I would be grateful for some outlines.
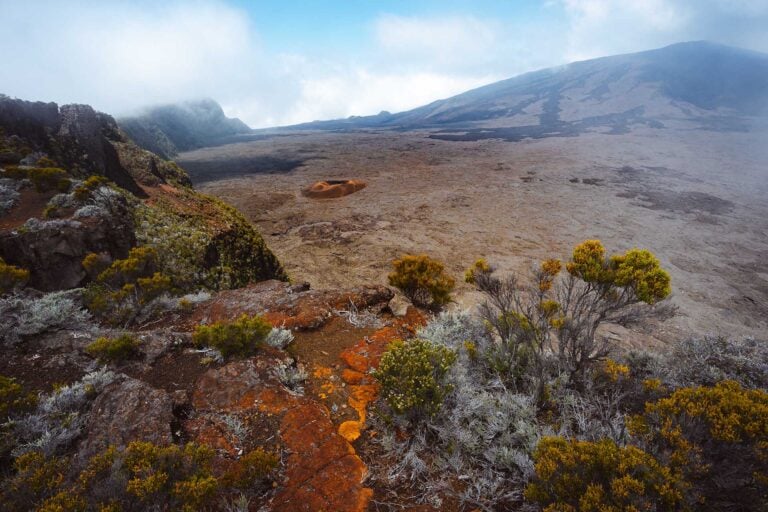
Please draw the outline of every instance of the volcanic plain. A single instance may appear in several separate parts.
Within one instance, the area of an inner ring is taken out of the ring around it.
[[[464,269],[483,256],[503,271],[526,275],[531,266],[548,257],[567,258],[572,247],[584,239],[600,238],[610,253],[641,246],[654,252],[673,276],[672,303],[678,308],[673,317],[642,326],[612,327],[608,335],[637,346],[659,346],[689,334],[763,335],[768,319],[768,134],[640,127],[625,133],[584,133],[577,136],[552,136],[514,142],[496,139],[443,140],[433,131],[372,130],[340,132],[318,131],[279,132],[181,154],[177,160],[190,174],[198,189],[229,202],[254,222],[295,281],[307,281],[317,288],[386,283],[392,259],[404,253],[426,253],[443,261],[458,283],[453,308],[470,309],[481,299],[462,279]],[[315,182],[361,179],[368,186],[343,198],[315,199],[301,193]]]

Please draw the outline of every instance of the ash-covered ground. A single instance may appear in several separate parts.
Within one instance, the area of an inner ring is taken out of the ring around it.
[[[178,160],[202,191],[224,199],[246,214],[259,228],[294,280],[307,280],[316,288],[386,282],[391,260],[404,252],[427,253],[444,261],[458,283],[455,308],[468,308],[480,299],[462,280],[463,270],[481,256],[505,270],[524,274],[535,262],[548,257],[567,258],[575,243],[598,237],[612,253],[636,246],[651,249],[673,275],[673,303],[680,307],[674,319],[628,330],[616,326],[613,335],[637,346],[669,341],[695,333],[764,337],[768,317],[768,132],[713,132],[696,129],[655,129],[641,126],[623,134],[584,133],[578,136],[531,139],[514,142],[495,139],[462,141],[434,139],[428,131],[299,132],[183,153]],[[320,200],[303,197],[300,191],[316,181],[358,179],[367,182],[367,188],[346,197]]]

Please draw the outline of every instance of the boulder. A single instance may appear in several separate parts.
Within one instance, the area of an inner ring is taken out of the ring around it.
[[[254,284],[240,289],[222,291],[211,300],[203,304],[194,312],[193,319],[198,322],[208,323],[224,320],[233,320],[244,314],[252,315],[261,314],[274,325],[296,330],[307,330],[319,328],[327,322],[337,311],[350,309],[350,304],[359,310],[372,309],[380,311],[386,307],[395,294],[388,287],[373,285],[347,289],[311,290],[307,284],[296,285],[274,280]]]
[[[81,263],[84,257],[90,252],[107,253],[114,259],[125,258],[135,242],[132,218],[126,209],[126,214],[107,217],[92,217],[81,221],[69,220],[37,221],[23,229],[7,233],[0,234],[0,257],[6,262],[30,270],[29,286],[42,291],[53,291],[78,287],[86,281],[87,275]]]
[[[141,381],[131,378],[127,378],[107,386],[95,400],[91,410],[85,436],[79,447],[79,456],[84,459],[111,445],[123,447],[134,441],[146,441],[165,446],[172,442],[173,400],[166,391],[156,389]]]

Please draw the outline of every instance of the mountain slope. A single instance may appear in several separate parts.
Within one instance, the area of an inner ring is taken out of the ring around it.
[[[768,115],[768,55],[706,42],[689,42],[638,53],[600,58],[533,72],[495,83],[406,112],[304,124],[302,128],[328,129],[373,127],[462,129],[485,128],[491,132],[471,132],[474,138],[488,136],[513,138],[576,134],[583,131],[603,128],[617,132],[627,131],[631,125],[643,124],[654,127],[693,121],[706,128],[718,130],[744,129],[743,118]]]
[[[166,158],[174,156],[179,152],[211,145],[226,137],[238,134],[248,133],[252,130],[239,119],[226,117],[220,105],[210,99],[165,105],[149,108],[140,115],[118,119],[119,126],[140,146]]]
[[[126,258],[131,248],[138,246],[154,249],[159,267],[180,290],[229,288],[269,279],[287,279],[284,269],[254,227],[237,211],[223,203],[193,190],[186,172],[177,165],[139,147],[120,130],[113,118],[86,105],[62,105],[13,99],[0,94],[0,261],[28,270],[28,285],[38,290],[49,291],[82,286],[94,277],[87,272],[82,262],[89,253],[101,254],[109,261]]]

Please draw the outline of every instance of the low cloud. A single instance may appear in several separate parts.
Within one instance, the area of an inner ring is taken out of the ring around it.
[[[356,55],[302,55],[267,52],[256,27],[270,20],[252,20],[248,12],[219,0],[179,1],[161,5],[150,0],[107,2],[23,2],[0,0],[1,38],[4,71],[0,77],[0,92],[25,99],[89,103],[101,110],[118,115],[130,113],[148,105],[205,97],[219,100],[229,115],[236,115],[255,128],[316,120],[405,110],[523,72],[585,58],[653,48],[681,40],[709,39],[768,52],[768,4],[763,0],[647,0],[639,3],[616,0],[548,0],[533,19],[494,19],[489,12],[479,16],[436,13],[432,16],[404,16],[386,13],[370,20],[367,39],[358,42],[363,51]]]
[[[584,59],[619,53],[625,53],[662,46],[682,41],[707,40],[768,52],[768,3],[764,0],[648,0],[629,2],[622,0],[559,0],[550,4],[558,4],[564,9],[567,19],[565,34],[565,56],[568,61]]]

